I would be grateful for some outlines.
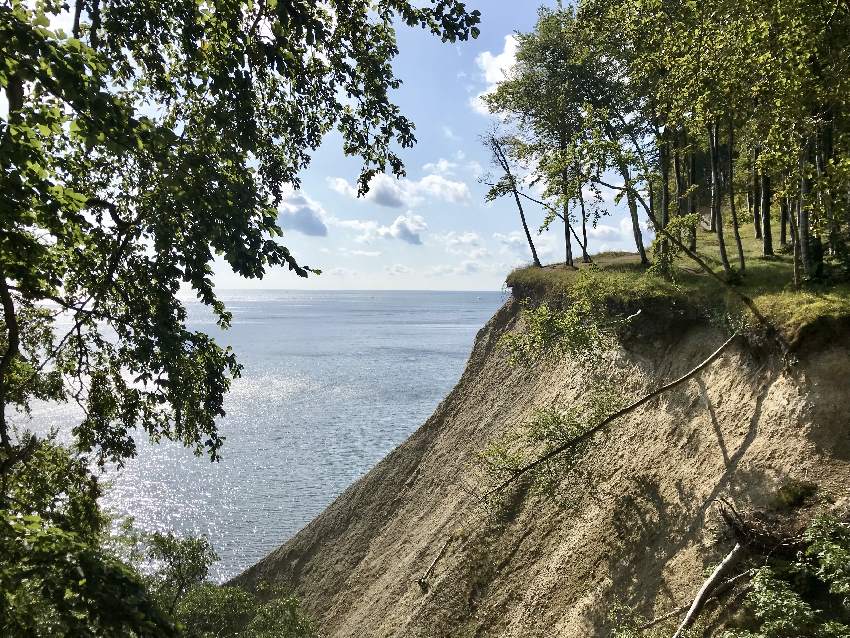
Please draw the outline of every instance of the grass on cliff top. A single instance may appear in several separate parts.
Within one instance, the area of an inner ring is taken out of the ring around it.
[[[740,228],[747,267],[736,289],[752,298],[763,314],[788,336],[793,338],[803,328],[821,317],[840,318],[850,317],[850,280],[838,277],[836,268],[825,283],[811,284],[799,290],[793,288],[793,263],[791,254],[779,254],[771,258],[762,257],[761,240],[756,240],[751,226]],[[625,303],[633,303],[664,298],[694,304],[706,309],[722,312],[740,308],[728,289],[704,272],[684,254],[675,261],[675,275],[673,281],[651,274],[641,265],[637,254],[624,252],[605,252],[592,256],[593,264],[599,269],[593,275],[593,284],[606,298]],[[568,296],[578,272],[590,268],[591,264],[582,264],[576,261],[578,269],[568,268],[562,263],[538,268],[531,266],[515,269],[507,278],[507,285],[520,295],[529,294],[552,298]],[[716,234],[700,229],[697,244],[698,252],[715,271],[722,275]],[[734,269],[737,264],[737,253],[731,228],[726,232],[727,252]],[[779,246],[777,236],[774,247],[778,254]]]

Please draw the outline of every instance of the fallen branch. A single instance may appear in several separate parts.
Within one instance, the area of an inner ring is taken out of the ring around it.
[[[753,570],[748,570],[728,579],[714,588],[709,594],[705,602],[716,598],[724,593],[741,580],[752,575]],[[692,603],[687,603],[661,616],[655,618],[639,626],[638,629],[642,631],[650,628],[664,621],[689,611]]]
[[[525,466],[516,470],[512,476],[496,487],[486,493],[485,498],[500,492],[519,478],[554,457],[586,441],[618,419],[633,411],[662,394],[680,385],[698,374],[720,356],[723,352],[740,335],[734,334],[704,361],[681,377],[667,384],[648,394],[624,408],[610,415],[598,424],[576,437],[554,449]]]
[[[449,537],[444,544],[441,550],[437,556],[433,561],[425,573],[417,582],[424,593],[428,591],[428,579],[432,574],[437,564],[444,555],[452,541],[454,537]]]
[[[726,557],[703,584],[690,607],[685,617],[673,637],[674,638],[681,638],[682,634],[692,625],[718,583],[742,558],[746,552],[746,548],[741,543],[737,543]]]

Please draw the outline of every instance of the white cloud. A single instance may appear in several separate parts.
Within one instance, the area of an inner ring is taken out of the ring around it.
[[[480,70],[487,85],[485,90],[470,99],[470,104],[477,113],[484,115],[491,115],[482,99],[483,96],[494,91],[499,83],[506,79],[516,64],[516,56],[518,48],[518,39],[512,34],[505,36],[504,47],[502,53],[494,54],[488,51],[483,52],[476,57],[476,63]]]
[[[481,271],[481,266],[476,260],[465,260],[457,265],[441,265],[433,267],[425,272],[425,275],[429,277],[456,276],[460,276],[476,274]]]
[[[623,238],[622,228],[603,224],[598,224],[594,227],[588,227],[587,230],[588,237],[599,240],[616,241]]]
[[[478,161],[472,160],[466,161],[466,154],[460,149],[455,155],[455,160],[450,160],[442,157],[435,162],[430,162],[423,165],[423,171],[440,176],[452,176],[459,170],[466,171],[477,180],[483,173],[483,169],[481,165]]]
[[[396,238],[411,244],[418,245],[422,244],[420,233],[427,230],[428,226],[422,216],[409,214],[405,216],[399,216],[388,229],[380,228],[378,231],[379,236]]]
[[[328,184],[331,189],[339,193],[355,199],[358,194],[357,188],[353,186],[345,179],[338,177],[332,177],[327,179]]]
[[[494,233],[493,238],[504,246],[513,250],[527,250],[528,245],[525,235],[519,231],[513,231],[507,234],[499,233]]]
[[[445,138],[451,141],[461,141],[461,138],[454,132],[452,128],[446,125],[442,125],[442,131]]]
[[[382,252],[378,251],[353,250],[352,250],[348,250],[347,253],[352,256],[373,257],[378,257],[382,255]]]
[[[441,175],[451,175],[458,168],[458,164],[441,157],[440,159],[435,162],[428,163],[423,166],[423,170],[430,173]]]
[[[415,207],[427,199],[436,199],[455,204],[468,204],[471,200],[471,192],[464,182],[452,180],[443,175],[432,173],[417,181],[404,178],[397,179],[385,174],[378,174],[370,182],[370,189],[365,199],[382,206],[394,208]],[[328,178],[328,185],[335,191],[352,198],[357,198],[357,188],[342,178]]]
[[[309,236],[325,237],[328,233],[327,220],[328,216],[320,204],[312,200],[302,193],[291,193],[281,204],[279,210],[279,221],[282,227],[286,230],[296,231]]]
[[[509,233],[494,233],[493,237],[502,247],[501,252],[506,255],[514,255],[526,260],[531,260],[531,254],[525,234],[521,231],[513,231]],[[539,257],[543,262],[556,258],[564,250],[562,238],[558,233],[546,232],[542,234],[534,234],[532,238]]]
[[[352,219],[348,220],[336,219],[330,220],[333,224],[339,227],[355,230],[361,234],[355,240],[361,242],[369,242],[377,238],[398,239],[413,245],[422,245],[421,234],[427,230],[428,226],[424,218],[409,212],[405,215],[399,215],[390,226],[380,225],[377,221]]]
[[[400,264],[393,264],[395,265],[386,266],[384,271],[391,276],[401,276],[409,274],[413,271],[410,268],[404,265]]]
[[[477,233],[469,231],[463,232],[450,231],[444,234],[435,236],[435,241],[443,246],[448,253],[464,256],[471,260],[479,260],[489,254],[486,248],[482,246],[482,239]]]

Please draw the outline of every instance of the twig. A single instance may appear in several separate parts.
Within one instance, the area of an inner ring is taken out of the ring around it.
[[[486,498],[503,490],[523,475],[554,457],[587,440],[606,428],[613,422],[640,407],[661,394],[676,387],[695,376],[717,359],[723,352],[740,335],[734,334],[704,361],[681,377],[648,394],[624,408],[612,414],[595,426],[516,471],[513,475],[501,484],[486,493]]]

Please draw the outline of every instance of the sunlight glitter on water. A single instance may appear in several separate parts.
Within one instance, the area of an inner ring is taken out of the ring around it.
[[[424,422],[459,378],[476,334],[504,300],[503,293],[438,293],[239,291],[222,295],[234,314],[232,330],[219,334],[207,312],[190,305],[191,328],[215,333],[222,344],[232,346],[244,367],[243,377],[235,380],[226,402],[227,417],[221,422],[221,432],[227,437],[221,463],[212,463],[177,444],[138,442],[138,455],[121,470],[106,473],[111,484],[103,504],[121,516],[133,516],[140,529],[209,535],[222,560],[213,567],[213,576],[219,581],[235,575],[295,534],[347,487]],[[54,427],[62,428],[64,439],[80,415],[67,406],[39,406],[28,426],[43,433]]]

